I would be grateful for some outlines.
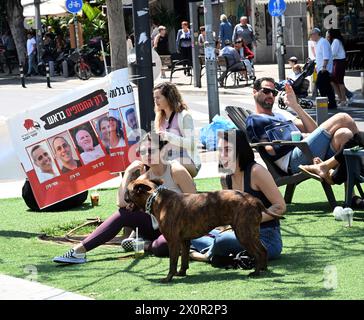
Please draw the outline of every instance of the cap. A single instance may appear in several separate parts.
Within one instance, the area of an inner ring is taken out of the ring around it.
[[[120,120],[120,114],[118,110],[116,109],[109,109],[109,117],[111,117],[117,120]]]
[[[289,58],[288,61],[293,61],[297,62],[298,61],[297,57],[293,56]]]
[[[321,30],[318,28],[316,27],[312,29],[310,33],[311,35],[314,34],[321,34]]]
[[[224,42],[225,45],[230,45],[231,43],[232,42],[228,39],[227,38]]]

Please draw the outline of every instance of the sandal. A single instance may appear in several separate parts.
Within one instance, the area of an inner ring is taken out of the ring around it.
[[[351,203],[351,208],[354,209],[359,209],[364,210],[364,199],[363,199],[360,197],[356,195],[354,196],[353,197]]]

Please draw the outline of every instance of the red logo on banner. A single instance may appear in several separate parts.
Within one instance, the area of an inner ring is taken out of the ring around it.
[[[40,124],[37,122],[31,119],[26,119],[24,122],[23,126],[24,126],[27,131],[28,131],[33,128],[34,129],[40,129]]]

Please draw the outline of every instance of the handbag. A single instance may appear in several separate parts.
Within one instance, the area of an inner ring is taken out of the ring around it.
[[[273,140],[290,141],[291,141],[291,132],[294,131],[300,131],[296,126],[291,120],[287,120],[289,121],[281,122],[276,122],[265,127],[264,128],[268,138],[272,143]]]

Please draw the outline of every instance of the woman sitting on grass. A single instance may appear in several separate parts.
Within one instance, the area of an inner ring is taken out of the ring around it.
[[[219,133],[218,147],[220,163],[229,174],[225,177],[221,179],[222,188],[237,190],[249,193],[262,201],[266,208],[279,215],[283,215],[286,209],[286,204],[271,175],[265,168],[255,162],[253,151],[249,144],[244,132],[240,130],[230,130]],[[229,227],[227,231],[222,231],[217,228],[209,233],[208,235],[191,241],[191,248],[195,250],[190,253],[191,258],[200,261],[211,261],[217,257],[227,257],[231,255],[235,256],[240,252],[244,250],[241,246],[233,231]],[[260,237],[262,244],[266,247],[268,254],[268,259],[274,259],[279,257],[282,250],[282,242],[280,230],[280,222],[262,211],[262,220],[260,228]]]
[[[124,199],[126,188],[131,181],[134,180],[136,175],[141,175],[136,179],[163,179],[165,187],[176,192],[191,193],[196,193],[196,189],[193,181],[187,170],[178,161],[166,162],[161,158],[162,150],[166,142],[160,141],[158,135],[152,138],[152,134],[147,134],[140,144],[139,149],[141,161],[137,160],[131,163],[126,170],[120,187],[118,193],[118,204],[120,208],[111,216],[102,223],[98,228],[79,244],[68,251],[62,256],[55,257],[53,261],[59,263],[68,263],[70,264],[86,262],[86,253],[114,238],[120,231],[123,227],[138,228],[140,236],[147,241],[145,250],[150,251],[157,256],[168,256],[168,247],[166,241],[158,229],[153,229],[151,216],[143,211],[136,211],[132,212],[127,209],[127,204]]]

